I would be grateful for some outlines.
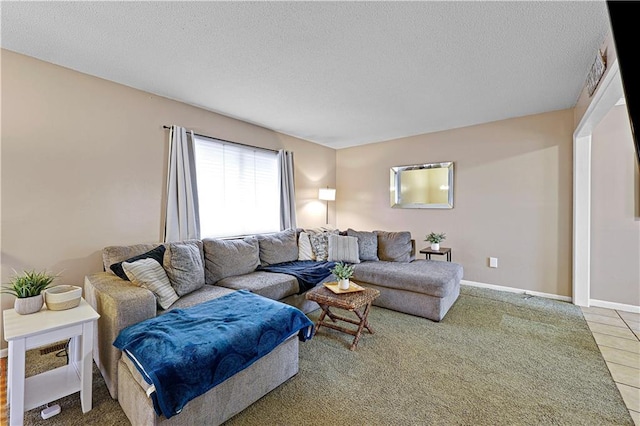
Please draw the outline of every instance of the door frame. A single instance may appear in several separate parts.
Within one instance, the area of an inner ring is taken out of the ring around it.
[[[572,300],[575,305],[588,307],[590,302],[591,232],[591,146],[593,129],[616,104],[623,96],[622,82],[617,57],[609,67],[609,68],[586,111],[576,128],[573,135],[573,246],[572,279]]]

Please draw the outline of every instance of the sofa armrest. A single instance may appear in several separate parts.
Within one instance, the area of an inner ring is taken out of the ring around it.
[[[112,345],[116,338],[122,329],[139,322],[156,316],[156,299],[152,292],[122,279],[113,274],[105,272],[85,276],[84,292],[86,301],[101,315],[94,330],[93,357],[103,376],[112,398],[117,399],[117,366],[122,352]]]

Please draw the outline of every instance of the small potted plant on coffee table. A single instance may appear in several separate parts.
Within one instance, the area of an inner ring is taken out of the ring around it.
[[[436,251],[440,250],[440,242],[444,241],[446,238],[446,234],[444,233],[439,233],[431,232],[426,236],[425,241],[427,241],[431,243],[431,249]]]
[[[16,313],[23,315],[37,312],[42,308],[44,301],[42,293],[54,280],[58,276],[44,272],[26,271],[22,274],[15,274],[11,279],[9,283],[3,286],[1,292],[15,296],[14,306]]]
[[[353,275],[354,271],[354,266],[343,262],[338,262],[331,271],[335,275],[338,280],[338,288],[342,290],[348,290],[350,286],[350,279]]]

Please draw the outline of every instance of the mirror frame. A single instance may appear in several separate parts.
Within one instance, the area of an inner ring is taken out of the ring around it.
[[[401,166],[392,167],[390,170],[390,200],[392,208],[425,209],[452,209],[454,205],[453,201],[454,185],[454,163],[451,161],[448,162],[430,163],[425,164]],[[411,170],[434,169],[437,168],[448,168],[448,194],[447,203],[442,204],[438,203],[402,203],[400,189],[402,184],[401,179],[401,172]]]

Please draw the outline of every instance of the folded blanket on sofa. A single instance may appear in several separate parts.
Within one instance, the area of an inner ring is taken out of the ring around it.
[[[301,341],[311,339],[314,324],[299,310],[289,305],[257,295],[245,290],[241,290],[188,308],[172,310],[163,315],[143,321],[122,330],[113,344],[128,355],[146,380],[155,387],[155,392],[151,395],[156,413],[169,418],[180,412],[187,402],[204,393],[233,375],[249,366],[297,332]]]
[[[331,269],[335,266],[335,262],[329,261],[323,261],[319,262],[311,260],[303,260],[299,261],[293,261],[274,264],[263,266],[259,266],[256,270],[288,274],[297,278],[300,290],[298,294],[303,293],[312,288],[331,274]]]

